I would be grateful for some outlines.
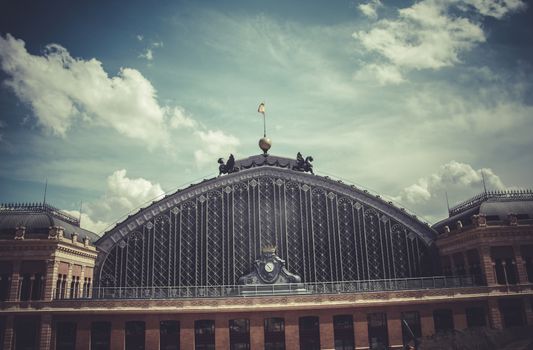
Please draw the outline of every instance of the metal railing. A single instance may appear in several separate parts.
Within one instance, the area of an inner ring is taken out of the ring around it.
[[[324,294],[357,293],[392,291],[434,289],[473,287],[481,285],[474,276],[451,277],[445,276],[379,280],[325,282],[261,285],[233,285],[211,286],[167,287],[93,287],[92,299],[164,299],[197,298],[244,297],[257,296],[305,294]]]
[[[490,191],[485,192],[477,195],[465,201],[460,203],[449,209],[449,215],[450,217],[466,210],[474,207],[488,199],[495,199],[499,200],[512,199],[533,200],[533,190],[529,189],[523,190],[512,190]]]
[[[75,226],[79,226],[80,223],[78,219],[73,216],[62,211],[61,210],[46,203],[0,203],[0,212],[19,212],[42,213],[48,213]]]

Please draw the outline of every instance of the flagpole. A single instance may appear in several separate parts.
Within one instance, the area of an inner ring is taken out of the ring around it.
[[[264,125],[264,137],[266,137],[266,115],[267,114],[263,113]]]

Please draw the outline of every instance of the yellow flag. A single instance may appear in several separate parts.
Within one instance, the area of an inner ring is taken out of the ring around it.
[[[263,103],[261,103],[258,108],[258,113],[264,114],[263,115],[264,117],[265,113],[265,104]]]

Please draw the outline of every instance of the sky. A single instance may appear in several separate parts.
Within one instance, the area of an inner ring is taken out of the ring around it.
[[[446,192],[451,206],[483,191],[483,177],[488,190],[533,188],[533,5],[521,0],[318,1],[256,0],[214,1],[51,1],[3,0],[0,16],[0,202],[41,202],[47,181],[47,202],[78,216],[83,201],[81,226],[100,233],[133,210],[167,193],[218,174],[217,159],[233,153],[237,159],[260,153],[257,143],[263,132],[262,116],[256,112],[260,101],[266,104],[267,135],[273,140],[271,154],[288,157],[313,155],[315,173],[340,179],[390,199],[431,223],[447,217]]]

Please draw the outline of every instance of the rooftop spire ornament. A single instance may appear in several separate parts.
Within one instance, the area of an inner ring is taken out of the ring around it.
[[[265,103],[263,102],[259,105],[258,109],[258,113],[261,113],[263,116],[264,131],[264,135],[259,141],[259,146],[263,152],[264,156],[267,156],[267,151],[271,148],[272,142],[266,135],[266,120],[265,107]]]

